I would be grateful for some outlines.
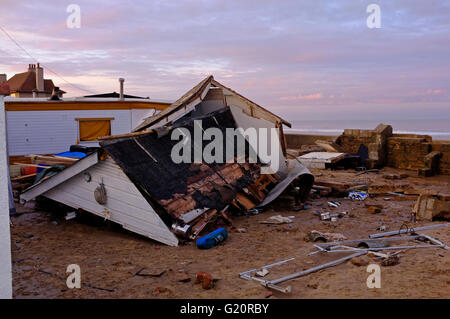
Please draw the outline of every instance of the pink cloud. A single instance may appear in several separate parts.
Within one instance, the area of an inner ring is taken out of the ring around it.
[[[443,93],[443,91],[441,90],[436,89],[432,90],[434,89],[430,89],[426,91],[426,94],[433,95],[438,95]]]
[[[285,100],[283,101],[290,100],[316,100],[324,98],[322,93],[318,93],[306,95],[302,95],[302,93],[300,93],[296,96],[290,96],[280,97],[280,100]]]

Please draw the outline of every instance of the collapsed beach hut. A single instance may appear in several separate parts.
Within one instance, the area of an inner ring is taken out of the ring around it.
[[[124,228],[166,244],[177,246],[180,239],[193,239],[218,223],[230,223],[230,213],[257,211],[275,199],[286,190],[294,191],[300,200],[304,200],[309,193],[314,179],[308,170],[296,159],[286,161],[283,125],[291,126],[286,121],[216,81],[212,76],[205,79],[170,106],[155,116],[149,117],[131,133],[100,138],[101,149],[87,156],[61,172],[30,187],[20,196],[24,202],[41,195],[71,207],[85,210],[122,225]],[[199,132],[207,132],[210,128],[222,137],[213,152],[214,161],[196,159],[194,154],[203,154],[208,146],[188,138],[180,140],[172,137],[184,135],[194,136]],[[273,136],[261,142],[241,133],[238,129],[260,128],[269,129]],[[273,169],[272,163],[260,158],[258,150],[262,147],[278,157],[275,161],[279,164]],[[179,143],[190,156],[186,161],[174,161],[173,151]],[[237,146],[241,140],[244,144],[244,152],[239,153]],[[235,134],[226,134],[230,128]]]

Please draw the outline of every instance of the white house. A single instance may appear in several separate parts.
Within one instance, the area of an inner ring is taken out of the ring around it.
[[[68,151],[70,145],[79,144],[85,146],[98,146],[98,137],[102,136],[129,133],[146,118],[153,115],[169,106],[170,102],[138,98],[93,98],[89,97],[71,98],[65,98],[58,100],[50,100],[46,98],[23,98],[5,97],[7,128],[9,156],[33,154],[50,154]]]

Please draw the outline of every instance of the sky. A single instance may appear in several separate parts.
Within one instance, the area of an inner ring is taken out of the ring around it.
[[[51,79],[71,96],[119,91],[118,77],[125,77],[125,93],[166,100],[175,100],[208,75],[212,74],[216,80],[234,89],[251,100],[288,119],[450,119],[450,1],[394,0],[301,1],[297,0],[271,1],[264,0],[246,1],[220,0],[140,1],[96,0],[86,1],[39,1],[1,0],[0,25],[37,60],[32,59],[0,31],[0,73],[6,73],[10,77],[16,73],[24,72],[29,64],[39,62],[45,66],[45,77]],[[381,28],[368,28],[366,21],[370,14],[365,10],[371,2],[380,6]],[[80,7],[80,28],[69,28],[67,6],[74,3]],[[73,86],[48,70],[54,71]]]

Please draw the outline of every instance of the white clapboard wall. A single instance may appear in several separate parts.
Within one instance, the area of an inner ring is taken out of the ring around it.
[[[74,208],[79,208],[105,218],[106,211],[109,211],[108,219],[121,225],[126,229],[171,246],[178,246],[178,240],[161,219],[135,186],[113,160],[109,157],[44,193],[41,195]],[[102,182],[105,186],[107,197],[107,201],[105,205],[101,205],[95,200],[94,191]],[[88,172],[91,177],[91,181],[87,183],[84,174]]]
[[[8,139],[9,155],[48,154],[58,153],[68,151],[70,145],[76,144],[79,137],[78,121],[74,120],[77,118],[114,118],[111,121],[111,135],[115,135],[128,133],[135,127],[142,122],[143,119],[155,113],[155,109],[128,109],[124,110],[64,110],[42,111],[8,111],[7,116],[8,130],[7,135]],[[94,141],[80,142],[81,145],[88,146],[98,146],[98,142]]]

